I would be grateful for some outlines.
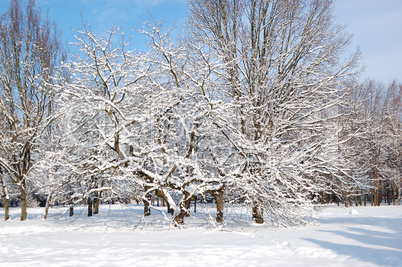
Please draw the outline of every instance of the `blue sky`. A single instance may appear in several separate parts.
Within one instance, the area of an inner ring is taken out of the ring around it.
[[[402,81],[402,0],[335,0],[335,15],[339,24],[346,25],[346,31],[354,35],[350,47],[352,50],[359,46],[362,53],[362,58],[361,62],[366,66],[366,70],[362,78],[369,77],[387,83],[394,79]]]
[[[361,63],[365,65],[366,69],[361,78],[371,77],[386,83],[394,79],[402,80],[402,0],[335,0],[335,15],[338,23],[346,26],[346,31],[353,34],[353,41],[349,48],[348,53],[352,52],[359,46],[363,54]],[[137,33],[129,31],[134,27],[140,27],[142,22],[150,19],[149,12],[157,20],[164,18],[167,26],[175,23],[177,28],[185,21],[186,11],[185,0],[36,0],[38,5],[44,10],[49,9],[49,14],[63,30],[63,37],[68,42],[73,40],[73,29],[79,29],[81,25],[81,10],[84,20],[89,23],[95,32],[102,33],[113,24],[122,26],[124,31],[133,35],[133,41],[138,48],[144,47],[144,41]],[[9,0],[0,0],[0,12],[4,13],[8,8]]]

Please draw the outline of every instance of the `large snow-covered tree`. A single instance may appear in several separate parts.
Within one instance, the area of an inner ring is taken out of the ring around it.
[[[281,224],[294,224],[302,221],[301,208],[307,204],[309,195],[330,187],[331,179],[343,180],[342,177],[349,175],[337,165],[340,153],[335,153],[341,137],[337,128],[336,118],[342,115],[337,108],[342,98],[350,89],[342,81],[355,73],[358,52],[345,62],[340,62],[340,55],[351,36],[344,34],[342,28],[334,24],[332,14],[332,1],[291,1],[281,0],[265,1],[253,0],[247,1],[235,0],[215,1],[189,0],[190,28],[193,32],[192,37],[195,41],[206,46],[215,53],[214,61],[223,65],[216,74],[223,83],[216,95],[222,102],[219,114],[214,118],[216,124],[231,145],[230,166],[227,170],[227,175],[231,177],[229,189],[240,193],[252,206],[252,216],[257,223],[263,223],[263,210],[271,221]],[[327,153],[330,149],[334,153]]]
[[[173,216],[173,222],[177,225],[182,224],[188,213],[189,202],[207,193],[215,195],[223,204],[221,178],[216,168],[211,151],[218,149],[217,142],[223,139],[218,128],[208,118],[212,107],[210,98],[203,88],[209,80],[210,71],[207,67],[209,63],[205,58],[200,63],[191,53],[197,54],[196,46],[190,51],[182,44],[172,45],[168,34],[162,30],[162,24],[154,22],[140,31],[149,38],[150,51],[146,55],[127,50],[129,45],[123,38],[119,39],[120,29],[113,29],[105,36],[96,36],[86,24],[77,36],[77,44],[80,52],[74,55],[72,61],[68,67],[72,74],[71,81],[64,86],[59,106],[63,107],[64,117],[60,122],[64,128],[62,142],[63,155],[59,154],[56,165],[61,164],[60,159],[68,155],[64,162],[64,167],[58,167],[60,180],[64,174],[64,180],[80,199],[89,198],[99,198],[99,193],[106,194],[111,193],[120,198],[125,194],[143,202],[145,207],[145,215],[149,215],[149,198],[154,195],[166,201]],[[218,222],[222,221],[223,205],[219,205]],[[46,161],[42,166],[47,170],[51,169]]]

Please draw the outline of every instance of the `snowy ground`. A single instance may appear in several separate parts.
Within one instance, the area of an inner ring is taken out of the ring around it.
[[[200,225],[196,218],[187,218],[187,229],[175,229],[167,224],[163,225],[162,217],[154,211],[153,219],[137,224],[140,220],[141,209],[136,206],[116,206],[102,206],[100,214],[90,218],[86,217],[83,208],[75,210],[76,216],[70,218],[63,214],[65,208],[52,208],[48,221],[40,220],[43,209],[28,209],[29,221],[19,222],[19,209],[11,209],[11,221],[0,221],[0,266],[224,266],[383,266],[402,266],[402,206],[362,207],[347,208],[332,206],[320,209],[312,214],[320,224],[304,228],[294,228],[290,229],[274,228],[268,225],[260,226],[244,223],[235,228],[226,226],[219,230],[206,225]],[[0,214],[4,218],[4,209]]]

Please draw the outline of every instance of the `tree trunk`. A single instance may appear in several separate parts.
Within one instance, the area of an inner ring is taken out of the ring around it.
[[[216,218],[216,222],[218,223],[222,223],[223,221],[224,208],[223,193],[224,193],[223,189],[216,191],[215,196],[217,211]]]
[[[181,203],[180,207],[180,211],[179,214],[176,215],[174,219],[176,226],[184,224],[184,218],[188,216],[189,216],[189,212],[188,208],[190,204],[192,198],[188,197]]]
[[[393,180],[392,187],[392,199],[394,207],[396,203],[395,201],[396,199],[396,188],[397,190],[395,180]]]
[[[3,193],[1,194],[4,204],[4,218],[6,222],[9,218],[9,204],[10,206],[9,200],[9,196],[7,188],[4,184],[3,181],[2,177],[0,177],[0,182],[2,189]],[[1,171],[1,168],[0,170]],[[0,173],[1,175],[1,172]]]
[[[376,206],[377,198],[375,190],[375,188],[372,192],[372,199],[371,199],[373,207],[374,206]]]
[[[180,213],[175,216],[174,221],[176,226],[184,224],[184,216],[185,218],[188,212],[186,208],[185,208],[183,204],[180,207]]]
[[[382,196],[380,186],[379,171],[376,167],[374,170],[374,173],[375,186],[374,197],[374,206],[380,206],[380,204],[382,201]]]
[[[179,213],[180,214],[178,214],[175,216],[174,221],[176,226],[183,225],[184,223],[184,218],[186,215],[186,211],[181,209]]]
[[[25,189],[24,189],[20,187],[21,207],[21,221],[23,221],[27,219],[27,198]]]
[[[386,197],[388,205],[392,204],[391,203],[392,191],[391,192],[392,188],[390,187],[389,186],[386,190]]]
[[[143,201],[144,203],[144,216],[150,216],[151,214],[151,210],[149,206],[150,206],[150,201],[149,203],[148,199],[144,199]]]
[[[262,224],[264,223],[263,214],[263,210],[261,206],[255,203],[252,209],[252,217],[254,222],[258,224]]]
[[[75,205],[71,204],[69,206],[69,216],[72,217],[74,216],[74,206]]]
[[[94,214],[98,214],[99,213],[99,209],[100,201],[98,197],[96,197],[93,202],[94,208]]]
[[[48,219],[47,218],[50,205],[50,203],[52,200],[52,193],[50,193],[47,198],[45,206],[45,211],[43,217],[44,220]]]
[[[377,189],[377,194],[378,194],[377,198],[378,202],[377,201],[377,206],[380,206],[382,202],[382,195],[383,197],[382,192],[380,188],[378,191]]]
[[[377,202],[378,202],[377,198],[378,196],[376,191],[378,190],[376,189],[374,189],[372,193],[372,204],[373,206],[377,206]]]
[[[88,197],[87,203],[88,207],[88,217],[91,217],[93,214],[93,205],[91,197]]]
[[[186,217],[190,217],[190,211],[189,213],[191,206],[191,199],[190,199],[184,203],[186,203],[186,207],[185,205],[187,211],[186,214],[185,218]]]
[[[378,189],[375,189],[374,192],[374,206],[379,206],[378,202],[379,204],[379,198]]]
[[[9,200],[8,196],[4,196],[6,197],[3,197],[4,205],[4,213],[5,211],[4,217],[5,221],[9,220]]]
[[[360,205],[361,207],[362,205],[362,197],[360,193],[359,194],[357,197],[356,202],[356,206]]]
[[[382,201],[382,196],[381,189],[380,191],[377,187],[374,192],[374,206],[380,206]]]
[[[343,192],[343,198],[346,209],[347,208],[349,207],[349,199],[346,192]]]

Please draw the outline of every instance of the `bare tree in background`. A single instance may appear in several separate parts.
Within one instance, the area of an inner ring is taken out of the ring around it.
[[[9,200],[10,198],[8,190],[6,175],[6,173],[1,164],[0,165],[0,195],[3,202],[5,215],[4,213],[4,219],[7,221],[9,218]],[[4,113],[0,112],[0,132],[4,132],[6,130],[5,127],[5,123],[6,119],[4,115]]]
[[[8,11],[0,16],[0,111],[5,118],[5,129],[0,134],[0,164],[12,182],[19,188],[21,204],[21,220],[25,220],[27,216],[27,184],[33,164],[36,148],[40,138],[52,122],[52,99],[55,93],[56,75],[57,66],[64,56],[60,36],[60,32],[47,16],[43,20],[41,8],[37,7],[34,0],[30,0],[24,5],[21,1],[12,0]]]
[[[364,103],[361,113],[364,128],[363,137],[359,141],[357,149],[360,149],[360,154],[364,156],[368,162],[369,171],[367,175],[372,185],[372,205],[380,207],[384,194],[389,204],[392,198],[394,205],[397,194],[400,200],[401,188],[401,142],[401,122],[402,106],[401,102],[402,90],[402,85],[394,81],[387,86],[373,80],[367,80],[361,88],[362,93],[359,100]]]

